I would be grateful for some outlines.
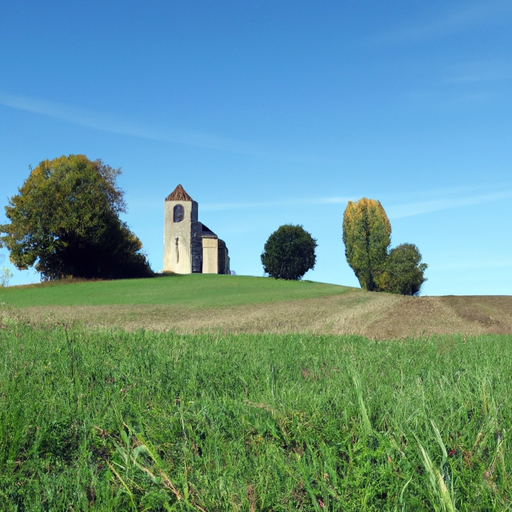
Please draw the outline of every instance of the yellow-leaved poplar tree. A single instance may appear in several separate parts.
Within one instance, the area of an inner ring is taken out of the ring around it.
[[[344,213],[343,224],[343,238],[347,261],[355,273],[362,288],[369,291],[379,291],[379,276],[384,270],[391,240],[391,226],[388,218],[380,202],[373,199],[364,198],[355,202],[349,201]]]

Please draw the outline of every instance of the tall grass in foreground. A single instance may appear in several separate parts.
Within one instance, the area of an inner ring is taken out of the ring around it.
[[[504,511],[511,507],[512,461],[510,454],[512,349],[510,336],[471,338],[451,337],[377,343],[360,337],[217,335],[180,336],[154,333],[94,332],[70,329],[36,330],[20,324],[0,332],[0,511],[141,511],[145,510],[266,511],[300,510],[305,511],[422,511]]]

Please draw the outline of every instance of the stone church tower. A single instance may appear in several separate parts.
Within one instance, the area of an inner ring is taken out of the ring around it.
[[[214,233],[198,220],[198,203],[189,196],[180,184],[165,200],[164,239],[164,272],[171,272],[180,274],[199,273],[230,274],[230,261],[226,244]]]

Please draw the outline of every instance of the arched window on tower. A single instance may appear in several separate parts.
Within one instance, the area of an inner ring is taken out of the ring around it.
[[[182,205],[178,204],[174,206],[173,213],[173,221],[176,222],[181,222],[184,218],[184,209]]]

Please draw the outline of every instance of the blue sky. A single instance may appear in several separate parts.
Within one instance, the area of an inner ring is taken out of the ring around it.
[[[192,1],[31,1],[3,2],[0,11],[0,206],[5,205],[40,161],[78,152],[123,170],[119,180],[129,208],[124,218],[139,237],[155,271],[163,266],[163,199],[180,183],[199,204],[199,219],[226,241],[236,274],[262,276],[260,256],[267,237],[283,223],[302,224],[318,241],[316,266],[304,279],[357,286],[357,280],[345,260],[341,225],[346,202],[366,196],[380,200],[392,222],[392,245],[415,242],[429,267],[422,294],[512,294],[512,130],[512,4],[509,0],[412,2],[408,1]],[[40,280],[33,271],[15,272],[12,285]],[[7,265],[8,251],[0,248],[0,257]],[[1,208],[0,223],[6,220]]]

